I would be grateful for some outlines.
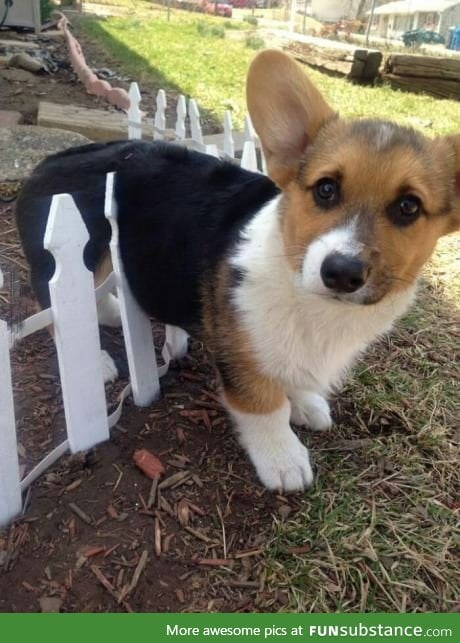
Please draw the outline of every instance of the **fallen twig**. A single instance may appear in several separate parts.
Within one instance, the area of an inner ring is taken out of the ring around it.
[[[69,508],[84,522],[89,525],[93,525],[93,521],[91,517],[82,510],[74,502],[68,504]]]
[[[109,593],[116,602],[120,604],[119,599],[116,592],[114,587],[97,566],[91,564],[90,568],[92,572],[97,578],[99,581]],[[133,610],[129,604],[126,600],[122,599],[121,603],[127,612],[133,613]]]

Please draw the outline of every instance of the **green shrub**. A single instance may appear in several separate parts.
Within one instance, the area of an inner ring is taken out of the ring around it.
[[[258,20],[255,16],[249,15],[245,16],[244,16],[243,20],[251,25],[256,26],[258,25]]]
[[[210,30],[210,34],[215,37],[220,38],[225,38],[225,27],[222,25],[212,25]]]
[[[41,18],[42,22],[43,22],[47,21],[50,17],[52,12],[56,9],[56,5],[55,5],[50,1],[52,0],[40,0]]]
[[[225,26],[218,24],[210,24],[204,21],[199,21],[196,26],[198,33],[202,36],[208,36],[218,38],[225,38]]]
[[[234,30],[241,30],[248,29],[248,25],[243,22],[242,20],[238,20],[234,19],[235,20],[227,20],[223,22],[225,29]]]
[[[255,34],[251,34],[246,37],[246,39],[245,43],[247,47],[251,49],[258,50],[263,48],[266,46],[263,38]]]
[[[204,36],[208,35],[209,31],[209,27],[207,23],[203,21],[199,21],[196,25],[197,32],[201,35]]]

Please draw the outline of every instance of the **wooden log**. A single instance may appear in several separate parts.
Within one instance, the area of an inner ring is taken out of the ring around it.
[[[381,52],[373,50],[346,48],[322,47],[315,44],[295,42],[291,42],[284,48],[290,53],[299,61],[315,68],[346,77],[353,81],[366,83],[373,82],[378,73],[382,58]]]
[[[350,71],[349,77],[363,82],[373,82],[378,75],[382,60],[382,54],[380,51],[356,50],[354,54],[354,58],[352,67]]]
[[[45,127],[77,132],[94,141],[106,141],[127,138],[128,134],[128,119],[126,114],[110,112],[103,110],[83,108],[72,105],[62,105],[45,101],[40,101],[38,115],[38,125]],[[203,136],[204,144],[213,144],[222,150],[224,146],[224,133]],[[142,137],[151,140],[153,135],[152,123],[148,118],[142,122]],[[244,145],[244,134],[240,132],[233,132],[235,152],[241,153]],[[187,147],[193,148],[194,144],[189,138],[180,142]],[[167,139],[174,138],[174,132],[165,130],[164,135]]]
[[[386,73],[382,75],[382,78],[390,83],[391,87],[407,91],[411,91],[417,93],[425,93],[436,97],[456,99],[460,101],[460,83],[453,80],[439,79],[433,79],[399,75]]]
[[[127,138],[128,132],[128,120],[126,115],[120,112],[116,113],[103,110],[78,107],[74,105],[62,105],[45,101],[40,101],[38,113],[37,124],[45,127],[58,128],[79,133],[94,141],[106,141]],[[142,126],[142,136],[152,137],[152,130],[151,125],[145,122]]]
[[[460,59],[454,59],[428,56],[408,55],[402,55],[396,54],[388,57],[385,64],[385,71],[396,75],[403,76],[430,78],[448,79],[460,82]]]
[[[339,75],[346,76],[351,72],[353,61],[344,60],[344,57],[336,56],[329,54],[327,56],[319,54],[312,49],[302,48],[290,45],[286,49],[298,61],[317,69],[335,73]]]

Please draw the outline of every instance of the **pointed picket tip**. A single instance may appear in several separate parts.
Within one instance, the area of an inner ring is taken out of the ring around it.
[[[244,143],[241,161],[240,165],[242,169],[258,172],[258,166],[256,149],[253,141],[247,141]]]
[[[186,113],[186,100],[184,95],[179,95],[177,103],[177,111],[185,115]]]
[[[160,89],[157,94],[156,99],[156,103],[158,108],[162,107],[166,108],[167,104],[165,91],[162,89]]]
[[[233,127],[232,116],[230,110],[226,110],[224,114],[224,121],[223,125],[224,131],[224,141],[223,145],[224,149],[224,153],[229,157],[234,158],[235,154],[235,149],[233,135]]]
[[[192,113],[197,117],[199,118],[200,114],[197,104],[195,99],[189,99],[189,114],[191,115]]]
[[[233,125],[231,111],[227,109],[224,113],[224,129],[227,129],[231,131],[233,129]]]
[[[253,127],[252,121],[249,115],[246,115],[244,121],[244,131],[245,139],[248,140],[254,140],[256,135],[255,132],[254,125]]]
[[[44,238],[44,247],[52,252],[56,252],[65,246],[70,245],[76,247],[86,244],[89,239],[89,234],[81,216],[80,212],[70,194],[61,194],[53,196]]]
[[[166,130],[166,118],[165,114],[167,106],[166,94],[164,90],[160,89],[157,94],[156,99],[156,108],[154,118],[154,123],[153,140],[159,140],[163,139],[164,133],[165,128]]]
[[[200,119],[200,113],[196,101],[193,99],[189,99],[189,113],[190,123],[191,137],[197,142],[202,144],[203,140],[202,129]]]
[[[187,107],[185,97],[182,95],[180,95],[177,102],[176,113],[177,117],[175,131],[177,137],[181,140],[185,138],[186,132],[185,119],[187,115]]]
[[[139,87],[137,82],[132,82],[129,88],[128,95],[131,101],[138,104],[141,100],[141,95]]]

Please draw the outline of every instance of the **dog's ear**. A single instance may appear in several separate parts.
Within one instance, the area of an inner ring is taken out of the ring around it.
[[[316,87],[312,84],[298,64],[289,56],[280,51],[268,49],[262,52],[255,57],[249,69],[247,81],[247,104],[252,121],[261,141],[270,177],[283,189],[295,176],[302,153],[313,139],[323,123],[335,115],[334,111],[327,103]]]
[[[460,134],[458,135],[450,136],[446,137],[449,144],[453,147],[454,155],[454,162],[453,167],[454,177],[453,175],[454,192],[453,209],[450,215],[449,227],[446,233],[454,232],[460,229]]]

